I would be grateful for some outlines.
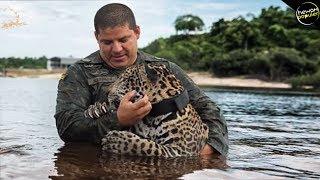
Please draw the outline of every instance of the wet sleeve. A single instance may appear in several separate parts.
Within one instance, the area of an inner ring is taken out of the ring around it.
[[[168,63],[171,70],[177,77],[177,78],[181,80],[185,88],[187,89],[191,103],[196,110],[200,116],[203,122],[208,125],[209,129],[209,138],[207,143],[222,155],[226,156],[228,152],[228,146],[229,142],[228,137],[228,131],[226,122],[224,117],[220,109],[215,102],[214,102],[207,96],[205,94],[193,81],[180,67],[173,63]]]
[[[110,129],[110,128],[114,128],[110,122],[117,122],[115,114],[111,112],[109,112],[100,117],[96,119],[93,119],[89,117],[85,117],[84,113],[86,109],[87,110],[91,103],[91,95],[90,88],[84,75],[79,66],[75,65],[69,68],[66,73],[64,78],[59,81],[57,99],[56,112],[55,114],[56,124],[59,135],[63,141],[68,142],[77,142],[75,141],[87,142],[100,143],[101,139]]]

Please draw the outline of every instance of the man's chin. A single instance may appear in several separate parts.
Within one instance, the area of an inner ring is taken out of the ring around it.
[[[130,58],[125,57],[127,58],[120,59],[116,59],[110,58],[109,60],[105,60],[106,63],[113,68],[120,69],[125,68],[133,64],[135,62],[132,62],[128,59]]]
[[[125,68],[128,66],[128,62],[126,61],[120,62],[122,61],[118,62],[120,61],[115,61],[111,63],[111,66],[114,68],[120,69]]]

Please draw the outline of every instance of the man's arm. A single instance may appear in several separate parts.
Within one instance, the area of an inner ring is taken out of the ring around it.
[[[116,118],[111,113],[107,113],[98,118],[94,119],[89,117],[85,117],[84,113],[87,109],[91,102],[91,94],[87,82],[86,78],[81,70],[79,65],[74,65],[68,69],[65,77],[59,81],[58,90],[56,110],[55,118],[58,131],[59,135],[63,141],[67,142],[82,141],[100,143],[102,136],[112,128],[116,128],[118,126]]]
[[[207,143],[222,155],[226,156],[228,149],[228,142],[229,144],[227,125],[225,120],[218,106],[207,96],[204,93],[180,67],[173,63],[169,63],[170,68],[173,73],[177,76],[177,78],[181,80],[185,88],[187,89],[191,103],[196,110],[200,116],[203,122],[208,125],[209,129],[209,138]]]

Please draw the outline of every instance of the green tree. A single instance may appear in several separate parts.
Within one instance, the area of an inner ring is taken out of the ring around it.
[[[204,22],[202,21],[200,17],[194,15],[188,14],[186,15],[178,16],[174,23],[176,31],[176,32],[181,31],[185,32],[183,33],[185,34],[189,34],[190,31],[200,31],[202,30],[204,26]]]
[[[245,50],[247,50],[250,48],[260,46],[261,39],[261,32],[256,23],[250,22],[246,20],[242,17],[241,16],[237,18],[232,20],[233,21],[228,22],[227,27],[224,31],[222,35],[223,41],[223,45],[229,50],[231,50],[241,48]]]
[[[223,19],[220,19],[216,22],[213,23],[211,27],[210,34],[212,36],[214,36],[224,32],[228,26],[228,21],[226,21],[222,18]]]
[[[277,7],[271,6],[267,8],[263,8],[260,15],[252,21],[258,21],[262,32],[265,33],[267,33],[270,26],[274,25],[275,24],[280,24],[284,26],[286,28],[293,28],[302,27],[297,22],[294,11],[289,8],[288,8],[285,10],[283,10],[279,7]]]
[[[284,27],[280,24],[273,24],[275,25],[271,25],[268,29],[268,34],[272,43],[279,45],[277,46],[286,47],[290,47],[291,45],[289,37],[288,39],[288,34],[286,28]]]
[[[264,35],[263,46],[270,48],[277,46],[286,47],[292,47],[295,42],[295,36],[291,36],[289,30],[303,27],[296,20],[294,11],[288,8],[285,10],[283,10],[279,7],[270,6],[270,7],[262,9],[261,13],[258,17],[253,19],[252,22],[255,22],[263,35]]]

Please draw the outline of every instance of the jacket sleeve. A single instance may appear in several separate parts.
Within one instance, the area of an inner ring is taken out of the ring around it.
[[[56,111],[55,115],[56,123],[59,135],[64,142],[73,142],[77,141],[86,142],[100,143],[101,139],[110,129],[113,123],[116,126],[117,119],[115,117],[112,113],[107,113],[99,118],[93,119],[89,117],[85,117],[84,112],[89,106],[92,102],[90,88],[88,84],[85,76],[81,70],[79,65],[76,64],[68,68],[64,78],[59,81],[57,99]]]
[[[226,122],[219,107],[207,96],[204,93],[180,67],[175,64],[170,62],[169,66],[171,70],[177,77],[177,78],[181,80],[185,88],[187,89],[191,103],[196,110],[200,116],[203,122],[208,125],[209,129],[209,138],[207,143],[222,155],[226,156],[228,152],[228,146],[229,142],[228,137],[228,131]]]

